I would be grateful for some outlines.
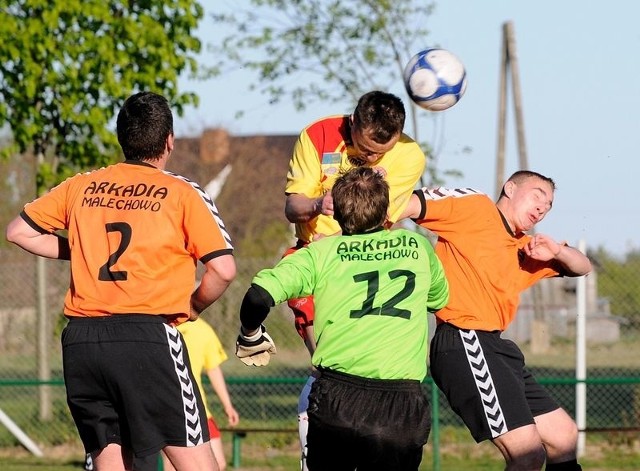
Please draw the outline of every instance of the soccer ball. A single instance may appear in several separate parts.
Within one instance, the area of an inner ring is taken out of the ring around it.
[[[411,99],[420,107],[430,111],[443,111],[455,105],[465,93],[467,83],[465,67],[461,61],[453,54],[445,49],[435,48],[428,48],[418,53],[411,58],[404,69],[404,84]]]

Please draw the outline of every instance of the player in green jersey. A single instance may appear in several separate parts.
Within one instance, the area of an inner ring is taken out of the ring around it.
[[[311,361],[321,374],[312,387],[308,407],[309,421],[307,466],[311,470],[352,470],[356,469],[417,470],[430,429],[430,410],[428,400],[420,386],[427,373],[428,325],[427,312],[441,309],[448,302],[449,290],[442,266],[429,241],[419,234],[404,229],[390,230],[384,228],[389,204],[389,188],[383,177],[371,168],[357,167],[340,176],[333,187],[334,217],[342,229],[342,235],[320,239],[284,258],[274,268],[261,270],[254,278],[243,300],[240,313],[241,327],[235,354],[248,365],[266,365],[276,348],[262,323],[271,307],[292,298],[313,294],[315,301],[314,334],[317,346]]]

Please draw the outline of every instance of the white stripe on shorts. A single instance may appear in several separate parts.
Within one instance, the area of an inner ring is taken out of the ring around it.
[[[200,424],[199,412],[194,383],[190,379],[189,371],[185,363],[183,354],[184,348],[178,330],[174,327],[167,324],[164,324],[171,353],[175,367],[175,371],[182,389],[182,398],[185,420],[186,446],[191,447],[199,445],[204,443],[201,422]]]
[[[473,329],[467,332],[459,330],[465,350],[467,359],[473,375],[475,384],[480,395],[483,407],[483,411],[488,423],[492,438],[500,436],[508,431],[505,420],[489,369],[486,362],[483,351],[476,332]]]

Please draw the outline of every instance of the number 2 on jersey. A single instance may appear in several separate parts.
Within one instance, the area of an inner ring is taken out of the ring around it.
[[[100,267],[98,278],[101,281],[127,281],[127,271],[112,271],[111,269],[117,262],[119,258],[124,252],[128,246],[131,240],[132,230],[130,225],[124,222],[117,222],[115,223],[109,223],[105,224],[106,233],[113,232],[119,232],[121,235],[119,246],[109,257],[106,263]]]

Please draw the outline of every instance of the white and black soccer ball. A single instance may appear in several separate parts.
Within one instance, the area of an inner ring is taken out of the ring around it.
[[[439,48],[428,48],[418,53],[411,58],[404,69],[404,84],[411,99],[420,107],[430,111],[444,111],[457,103],[465,92],[467,84],[466,70],[459,58],[447,50]]]

